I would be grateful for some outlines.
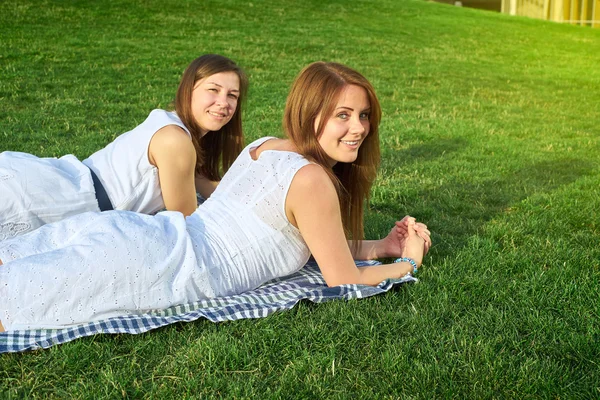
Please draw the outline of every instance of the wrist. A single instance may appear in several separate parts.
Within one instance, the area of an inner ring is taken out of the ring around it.
[[[379,239],[374,247],[377,259],[392,257],[395,256],[389,252],[388,249],[386,242],[386,239]]]
[[[398,263],[403,262],[410,264],[412,268],[412,274],[416,274],[418,271],[418,266],[415,260],[411,258],[407,257],[402,257],[395,260],[394,259],[394,263]]]

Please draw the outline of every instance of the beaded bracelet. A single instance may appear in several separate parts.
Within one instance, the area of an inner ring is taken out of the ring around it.
[[[408,262],[413,268],[413,274],[417,273],[418,269],[417,264],[412,258],[404,257],[394,260],[394,263],[403,262]]]

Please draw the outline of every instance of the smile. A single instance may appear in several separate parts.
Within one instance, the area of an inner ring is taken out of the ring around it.
[[[213,116],[219,118],[226,118],[227,116],[227,115],[223,113],[219,113],[210,111],[208,113]]]
[[[358,144],[360,142],[358,141],[347,141],[341,140],[341,142],[350,146],[354,146]]]

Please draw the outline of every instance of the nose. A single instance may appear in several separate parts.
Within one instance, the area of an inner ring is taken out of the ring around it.
[[[227,94],[222,94],[218,96],[217,95],[216,104],[219,106],[223,107],[227,107],[228,105],[227,98]]]
[[[360,117],[357,117],[352,119],[352,123],[350,128],[350,132],[354,134],[361,135],[363,135],[367,130],[365,122],[369,123],[368,122],[368,121],[361,120]]]

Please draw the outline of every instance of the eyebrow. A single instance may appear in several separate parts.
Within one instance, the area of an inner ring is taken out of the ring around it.
[[[212,84],[217,86],[221,88],[223,88],[223,86],[215,82],[204,82],[207,84]],[[239,90],[237,89],[234,89],[230,90],[230,92],[239,92]]]
[[[351,111],[356,111],[353,108],[345,106],[341,106],[336,108],[336,111],[340,109],[345,109]],[[369,111],[372,109],[369,107],[362,110],[361,110],[362,112]]]

